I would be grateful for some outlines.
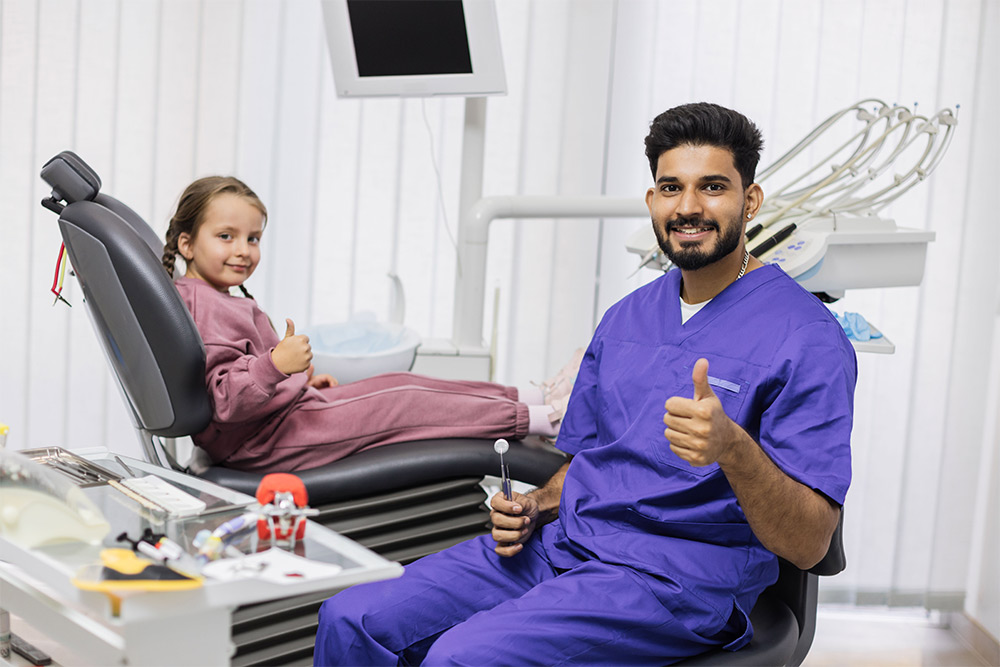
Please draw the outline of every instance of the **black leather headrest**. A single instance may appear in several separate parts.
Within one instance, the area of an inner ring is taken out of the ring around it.
[[[48,161],[41,170],[41,178],[53,188],[52,196],[57,201],[64,201],[68,204],[79,201],[92,200],[96,197],[101,187],[101,180],[95,171],[73,152],[69,151],[63,151]]]

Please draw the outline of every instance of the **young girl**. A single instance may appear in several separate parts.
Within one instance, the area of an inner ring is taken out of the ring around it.
[[[244,183],[232,177],[206,177],[193,182],[182,195],[167,232],[163,264],[172,277],[176,254],[185,259],[186,273],[174,282],[191,314],[205,344],[207,387],[213,408],[213,421],[192,440],[209,454],[214,463],[242,470],[287,471],[316,467],[375,446],[404,441],[450,437],[521,438],[527,434],[555,436],[583,352],[578,350],[571,362],[551,381],[524,390],[485,382],[442,380],[410,373],[390,373],[339,386],[330,375],[313,375],[308,337],[295,334],[294,324],[289,318],[283,338],[278,336],[269,320],[243,286],[260,261],[260,241],[267,215],[263,202]],[[230,287],[239,287],[244,297],[230,296]]]

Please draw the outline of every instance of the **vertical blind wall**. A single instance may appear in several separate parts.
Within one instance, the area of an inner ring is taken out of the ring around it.
[[[845,536],[851,568],[826,584],[828,596],[870,603],[960,605],[970,567],[967,554],[976,522],[996,521],[996,509],[986,511],[980,466],[997,462],[988,368],[996,369],[999,237],[993,200],[997,177],[998,4],[987,0],[712,0],[501,0],[497,6],[509,93],[488,99],[484,193],[643,196],[651,181],[641,142],[652,116],[675,104],[702,99],[736,107],[755,119],[765,133],[764,167],[834,111],[869,96],[913,106],[921,113],[961,105],[957,135],[939,171],[884,212],[902,225],[935,231],[922,286],[850,292],[835,308],[863,312],[897,344],[893,356],[861,355],[854,448],[855,481],[848,499]],[[71,279],[64,292],[74,307],[54,306],[48,292],[59,242],[54,215],[37,205],[47,193],[37,173],[49,156],[73,149],[101,174],[106,191],[134,208],[161,234],[184,185],[208,173],[233,173],[254,187],[270,210],[261,266],[247,285],[275,321],[291,316],[299,326],[338,321],[364,310],[386,317],[390,298],[389,271],[400,275],[406,292],[406,324],[432,339],[451,334],[464,106],[462,99],[337,99],[317,2],[284,0],[0,0],[0,420],[10,424],[12,447],[107,445],[124,452],[137,452],[129,423]],[[587,340],[608,305],[656,275],[647,269],[631,277],[636,261],[623,245],[642,220],[497,220],[490,230],[486,301],[499,291],[498,317],[487,305],[483,331],[498,334],[497,379],[513,384],[544,378]]]

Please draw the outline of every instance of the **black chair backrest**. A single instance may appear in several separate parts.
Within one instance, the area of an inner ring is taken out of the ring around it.
[[[209,424],[212,411],[205,388],[205,354],[203,342],[186,307],[161,263],[162,244],[142,218],[121,202],[99,192],[102,183],[96,173],[77,156],[67,150],[51,159],[42,169],[41,176],[53,189],[53,195],[42,204],[59,213],[59,227],[73,268],[110,363],[130,403],[137,427],[159,437],[178,437],[198,433]]]
[[[778,581],[771,589],[791,608],[798,624],[800,637],[789,665],[800,665],[811,646],[815,632],[818,600],[818,576],[831,576],[839,573],[845,569],[847,564],[843,543],[844,508],[841,508],[838,524],[832,536],[828,552],[820,562],[808,571],[803,571],[785,561],[780,561],[781,572]]]
[[[830,576],[835,575],[843,571],[847,565],[842,533],[843,532],[844,510],[841,507],[838,524],[831,539],[830,545],[827,553],[821,561],[809,570],[810,573],[821,576]]]

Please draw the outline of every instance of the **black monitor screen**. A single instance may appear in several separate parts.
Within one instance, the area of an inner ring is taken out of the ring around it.
[[[359,77],[449,74],[472,74],[472,66],[462,0],[347,0]]]

